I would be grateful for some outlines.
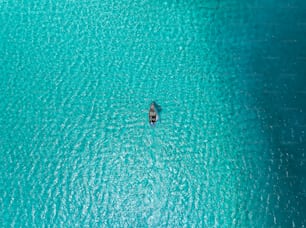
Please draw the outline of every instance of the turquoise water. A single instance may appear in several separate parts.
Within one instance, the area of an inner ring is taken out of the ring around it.
[[[306,4],[301,1],[254,1],[250,4],[243,1],[159,1],[125,1],[0,1],[0,176],[0,223],[2,227],[66,226],[71,227],[298,227],[305,226],[305,130],[305,54]],[[148,125],[148,109],[153,99],[161,106],[160,121],[154,129]]]

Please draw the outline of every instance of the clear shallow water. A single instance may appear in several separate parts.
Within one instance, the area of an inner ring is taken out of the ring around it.
[[[186,226],[287,227],[304,226],[305,196],[305,124],[304,54],[301,50],[306,46],[303,37],[306,26],[304,14],[306,7],[302,1],[287,1],[280,3],[273,1],[256,1],[250,4],[239,1],[194,1],[190,3],[166,1],[148,2],[119,1],[96,1],[23,3],[2,1],[0,5],[0,74],[1,78],[0,129],[1,172],[0,179],[0,221],[3,226],[41,226],[51,224],[57,226],[128,226],[137,227],[154,226],[177,227]],[[162,106],[161,120],[156,128],[150,128],[147,122],[147,112],[152,99]]]

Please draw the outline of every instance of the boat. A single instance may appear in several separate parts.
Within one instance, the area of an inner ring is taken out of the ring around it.
[[[155,126],[155,125],[158,120],[158,114],[155,102],[152,102],[150,106],[149,115],[149,122],[151,126]]]

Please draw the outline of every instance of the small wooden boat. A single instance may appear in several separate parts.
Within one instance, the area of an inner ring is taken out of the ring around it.
[[[151,126],[155,126],[155,125],[158,120],[158,114],[157,109],[155,103],[156,102],[152,102],[150,107],[149,114],[149,122]]]

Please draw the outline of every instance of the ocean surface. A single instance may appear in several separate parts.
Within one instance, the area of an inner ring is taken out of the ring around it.
[[[257,0],[253,1],[233,0],[154,0],[106,0],[34,1],[0,0],[0,227],[306,227],[306,160],[305,155],[306,105],[306,0]],[[148,110],[153,100],[161,107],[160,120],[154,129],[148,125]]]

